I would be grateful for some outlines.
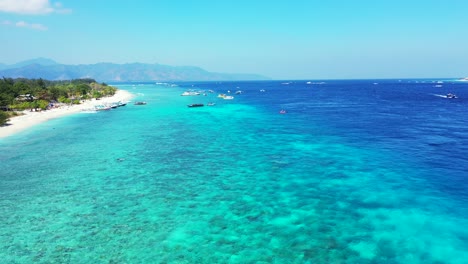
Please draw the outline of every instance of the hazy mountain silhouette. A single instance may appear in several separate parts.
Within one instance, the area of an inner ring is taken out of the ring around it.
[[[60,64],[52,60],[44,58],[29,60],[11,65],[0,64],[0,77],[21,78],[41,78],[49,80],[63,80],[83,78],[92,78],[101,81],[188,81],[231,80],[266,80],[270,78],[255,74],[234,74],[209,72],[201,68],[192,66],[173,66],[157,64],[133,63],[125,64],[103,63],[80,65],[70,65]]]

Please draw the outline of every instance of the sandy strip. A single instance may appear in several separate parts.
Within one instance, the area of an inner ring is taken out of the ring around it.
[[[0,138],[7,137],[24,130],[33,126],[47,121],[53,119],[80,112],[87,109],[93,109],[95,105],[106,104],[119,101],[126,102],[133,98],[135,96],[128,91],[122,90],[117,90],[114,96],[110,97],[101,98],[101,100],[88,100],[78,105],[64,106],[50,110],[38,112],[30,112],[29,110],[23,111],[24,115],[11,118],[7,126],[0,127]]]

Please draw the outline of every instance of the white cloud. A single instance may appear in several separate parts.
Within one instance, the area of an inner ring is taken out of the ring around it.
[[[30,24],[30,28],[33,29],[37,30],[44,31],[48,29],[47,27],[41,24],[33,23],[34,24]]]
[[[71,13],[72,11],[71,9],[65,8],[63,7],[62,3],[58,2],[55,2],[54,4],[56,12],[59,13],[64,14]]]
[[[0,24],[7,26],[12,26],[16,27],[25,28],[36,30],[44,31],[48,29],[47,27],[41,24],[33,23],[28,23],[24,21],[19,21],[15,23],[5,20],[7,21],[4,21]]]
[[[64,8],[60,2],[56,2],[52,4],[47,0],[0,0],[0,12],[14,13],[23,14],[42,14],[59,13],[63,14],[64,13],[70,13],[71,9]]]
[[[26,27],[28,24],[27,23],[23,21],[20,21],[15,24],[17,27]]]

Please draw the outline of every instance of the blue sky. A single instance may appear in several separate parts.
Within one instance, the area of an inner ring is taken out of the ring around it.
[[[45,56],[63,64],[89,64],[101,62],[128,63],[136,62],[165,64],[175,66],[189,65],[201,67],[209,71],[232,73],[258,73],[277,79],[322,79],[383,78],[468,77],[468,0],[379,0],[329,0],[325,1],[313,0],[264,1],[258,0],[200,0],[196,1],[168,0],[98,0],[62,1],[44,0],[0,0],[0,63],[12,64],[24,60]]]

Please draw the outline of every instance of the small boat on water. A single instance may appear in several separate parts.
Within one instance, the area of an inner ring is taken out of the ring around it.
[[[146,105],[147,103],[143,101],[138,101],[133,104],[135,105]]]
[[[229,95],[224,94],[220,94],[219,93],[218,98],[226,99],[224,100],[230,100],[234,99],[234,97]]]
[[[286,114],[286,110],[282,109],[282,111],[281,109],[279,113],[282,114]]]
[[[205,104],[197,103],[196,104],[192,104],[186,105],[189,107],[203,107],[204,105]]]
[[[182,93],[181,96],[193,96],[200,95],[200,94],[199,92],[191,91],[186,91]]]
[[[450,99],[454,99],[458,98],[455,94],[449,93],[446,95],[446,98]]]
[[[216,104],[212,102],[210,102],[206,104],[208,105],[206,106],[214,106]]]
[[[94,108],[95,111],[101,111],[110,110],[111,108],[111,106],[105,105],[95,105]]]
[[[127,103],[126,102],[118,101],[117,104],[118,107],[126,106]]]

